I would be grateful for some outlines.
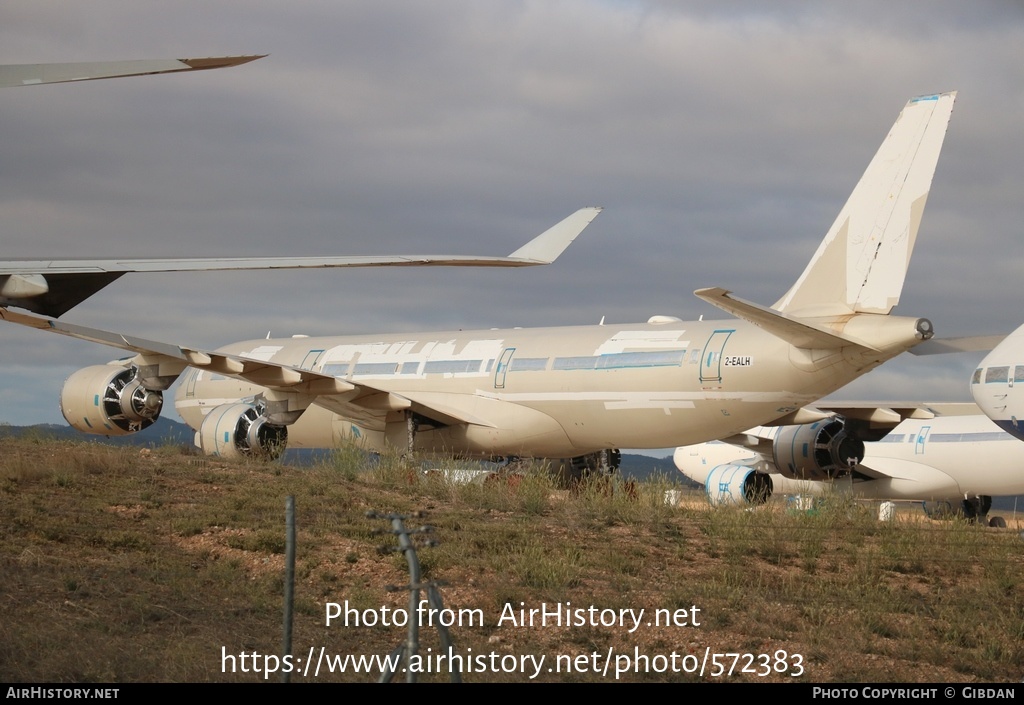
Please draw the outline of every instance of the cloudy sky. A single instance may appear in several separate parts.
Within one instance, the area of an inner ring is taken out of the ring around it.
[[[721,317],[721,313],[691,295],[699,287],[722,286],[763,305],[774,302],[800,273],[908,97],[925,93],[960,90],[898,314],[931,317],[940,336],[1006,332],[1021,324],[1017,289],[1023,274],[1021,199],[1024,189],[1024,9],[1020,2],[840,3],[665,2],[632,0],[366,2],[211,0],[174,2],[7,0],[0,8],[0,64],[269,53],[268,58],[237,68],[201,73],[7,89],[0,96],[0,214],[5,258],[258,256],[349,254],[505,254],[581,206],[602,205],[606,210],[555,265],[524,270],[406,269],[128,275],[63,317],[71,322],[204,348],[264,335],[321,334],[625,322],[661,315]],[[122,356],[119,351],[5,325],[0,332],[0,422],[62,422],[56,402],[63,379],[77,368]],[[843,399],[965,400],[968,376],[981,355],[897,359],[834,396]]]

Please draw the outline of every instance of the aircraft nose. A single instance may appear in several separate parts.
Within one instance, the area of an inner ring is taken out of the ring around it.
[[[698,481],[698,475],[701,475],[701,480],[706,473],[701,472],[703,463],[701,454],[696,446],[684,446],[676,448],[673,454],[673,461],[679,471],[684,475],[692,480]]]

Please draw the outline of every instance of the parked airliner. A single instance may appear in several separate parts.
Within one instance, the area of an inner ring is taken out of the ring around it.
[[[956,94],[946,93],[912,98],[902,111],[800,278],[771,308],[741,300],[722,288],[699,289],[694,294],[740,319],[688,321],[661,315],[642,323],[571,327],[248,340],[212,351],[141,339],[0,308],[0,319],[46,331],[102,343],[136,353],[127,359],[78,371],[65,382],[61,404],[66,420],[83,432],[113,435],[132,433],[154,422],[163,405],[162,393],[182,374],[175,404],[205,453],[227,455],[266,452],[290,445],[328,447],[353,437],[372,450],[389,446],[478,457],[517,456],[574,458],[582,466],[605,466],[616,448],[657,448],[691,444],[729,436],[762,423],[803,424],[821,417],[802,408],[933,335],[929,319],[889,315],[899,299]]]

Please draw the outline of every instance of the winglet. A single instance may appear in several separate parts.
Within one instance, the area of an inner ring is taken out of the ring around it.
[[[237,66],[268,56],[267,55],[250,55],[223,57],[193,58],[179,60],[185,64],[192,70],[201,70]]]
[[[602,207],[587,207],[577,211],[509,255],[509,258],[525,260],[541,264],[551,264],[597,216],[601,211]]]

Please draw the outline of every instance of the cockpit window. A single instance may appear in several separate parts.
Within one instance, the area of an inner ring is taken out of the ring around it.
[[[1009,375],[1009,367],[1007,366],[988,367],[985,376],[985,383],[1007,383]]]
[[[978,384],[980,383],[983,370],[982,368],[977,368],[974,372],[972,379],[972,384]]]

